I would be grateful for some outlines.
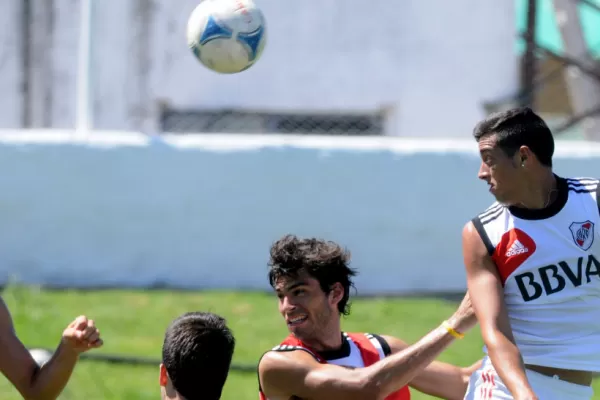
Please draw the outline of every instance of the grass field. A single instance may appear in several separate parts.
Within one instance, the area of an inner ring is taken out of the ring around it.
[[[98,353],[139,356],[159,359],[164,331],[170,321],[183,312],[200,310],[216,312],[227,318],[238,341],[233,363],[255,364],[263,352],[277,344],[287,333],[278,313],[274,296],[262,293],[135,291],[50,291],[19,287],[4,289],[2,295],[11,310],[19,337],[29,347],[55,347],[64,328],[74,317],[83,313],[94,319],[102,332],[106,344]],[[357,299],[353,304],[352,315],[345,320],[342,327],[348,331],[366,331],[395,335],[412,343],[453,312],[457,304],[440,300],[400,299]],[[158,366],[134,366],[82,360],[61,399],[112,400],[147,400],[159,398],[158,378]],[[439,359],[461,365],[468,365],[482,357],[482,341],[477,328],[465,340],[458,342],[445,351]],[[224,400],[254,400],[258,399],[256,373],[231,372],[224,393]],[[15,400],[21,397],[2,379],[0,386],[1,400]],[[415,392],[413,398],[419,400],[431,398]],[[594,386],[600,394],[600,381]]]

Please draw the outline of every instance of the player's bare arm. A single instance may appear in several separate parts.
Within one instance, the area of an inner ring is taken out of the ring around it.
[[[80,353],[92,348],[100,347],[102,343],[99,334],[92,321],[84,317],[79,317],[65,329],[61,342],[53,356],[44,366],[40,368],[15,333],[12,318],[4,302],[0,298],[0,370],[25,399],[38,400],[54,400],[60,395],[67,383],[74,369]]]
[[[481,366],[483,360],[479,360],[470,366],[463,368],[442,362],[434,361],[415,377],[408,385],[423,393],[440,398],[448,400],[462,400],[465,395],[471,375],[475,371]],[[382,337],[388,344],[393,355],[394,354],[402,351],[410,346],[405,342],[392,336],[382,335]]]
[[[515,343],[504,301],[502,284],[495,265],[473,224],[469,222],[463,230],[463,252],[467,278],[468,289],[472,299],[473,305],[490,358],[498,374],[511,392],[515,400],[538,399],[528,381],[523,360],[519,350]]]
[[[268,399],[287,399],[292,396],[317,400],[344,399],[350,400],[369,399],[381,399],[407,385],[449,345],[456,339],[443,324],[414,344],[365,368],[350,369],[328,364],[320,364],[308,353],[303,351],[283,352],[268,352],[259,362],[259,377],[261,386]],[[448,322],[456,332],[466,332],[476,324],[468,297]]]

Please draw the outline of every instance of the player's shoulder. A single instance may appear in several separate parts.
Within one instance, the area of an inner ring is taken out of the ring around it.
[[[503,224],[498,225],[495,221],[502,221],[501,218],[507,210],[506,206],[496,201],[465,223],[462,231],[463,245],[473,250],[475,254],[486,257],[492,255],[495,250],[490,237],[496,235],[504,229]]]
[[[484,225],[491,222],[497,218],[505,211],[506,207],[502,204],[496,201],[494,202],[488,207],[484,210],[478,213],[470,222],[475,223],[475,221],[479,221]]]
[[[489,228],[489,224],[499,219],[506,210],[506,206],[496,201],[488,207],[474,216],[464,224],[462,234],[463,238],[479,236],[484,236],[485,231]]]
[[[290,389],[289,384],[292,382],[302,381],[303,377],[317,366],[319,363],[313,356],[309,354],[308,350],[298,346],[279,345],[264,353],[259,360],[257,364],[257,370],[259,393],[268,395],[265,391],[274,391],[284,393]]]
[[[590,200],[596,203],[600,215],[600,181],[598,178],[588,177],[572,177],[570,178],[563,178],[567,185],[569,193],[581,198]]]
[[[309,368],[313,365],[318,364],[317,356],[309,350],[303,347],[299,346],[279,345],[264,353],[259,360],[258,367],[259,375],[275,371],[281,372]]]
[[[569,177],[564,179],[567,184],[569,191],[577,193],[596,193],[599,189],[599,184],[600,180],[598,178],[588,177]]]
[[[292,344],[282,343],[280,344],[275,346],[269,351],[276,352],[290,352],[298,350],[305,350],[310,352],[310,350],[300,345]]]
[[[287,365],[292,360],[306,360],[307,355],[313,360],[318,361],[319,357],[315,352],[308,348],[303,346],[302,343],[291,335],[290,335],[279,344],[264,353],[260,359],[258,364],[265,363],[269,365]]]
[[[303,344],[300,340],[291,334],[282,341],[277,345],[273,347],[270,351],[275,352],[281,352],[286,353],[290,352],[299,351],[298,350],[307,352],[316,358],[318,358],[316,352],[311,349]]]

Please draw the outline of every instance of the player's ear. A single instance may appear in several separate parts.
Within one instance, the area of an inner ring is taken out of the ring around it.
[[[517,152],[517,164],[522,167],[525,167],[527,164],[527,160],[531,158],[533,154],[529,148],[529,147],[525,146],[521,146]]]
[[[168,382],[168,375],[165,366],[161,362],[160,366],[159,379],[159,385],[163,387],[166,387]]]
[[[335,282],[331,287],[331,289],[329,295],[330,301],[334,304],[336,304],[340,302],[344,296],[344,289],[340,282]]]

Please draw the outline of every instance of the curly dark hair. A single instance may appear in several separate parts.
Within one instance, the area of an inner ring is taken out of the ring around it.
[[[301,270],[305,270],[308,274],[319,282],[321,288],[325,293],[329,293],[335,283],[339,282],[344,287],[344,296],[338,304],[339,314],[350,315],[349,291],[354,285],[351,278],[358,273],[348,266],[350,259],[350,252],[334,242],[311,238],[301,239],[291,234],[283,237],[273,244],[270,251],[269,271],[268,275],[271,286],[275,287],[276,281],[282,277],[296,277]]]

